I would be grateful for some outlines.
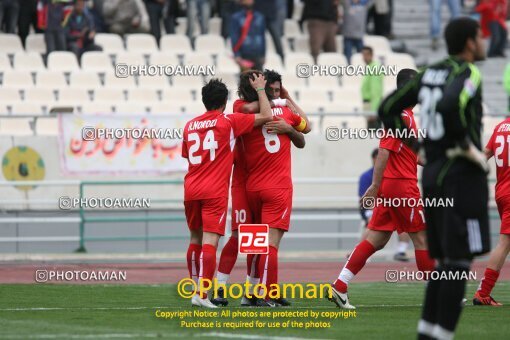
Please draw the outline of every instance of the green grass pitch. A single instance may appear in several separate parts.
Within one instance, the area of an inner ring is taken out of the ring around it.
[[[329,338],[376,339],[414,339],[424,291],[424,283],[400,284],[374,283],[353,283],[350,287],[350,302],[357,306],[357,318],[332,320],[330,329],[192,329],[181,328],[179,320],[155,318],[156,309],[165,311],[192,310],[189,300],[178,298],[175,285],[53,285],[49,284],[27,285],[0,285],[0,339],[28,339],[37,338],[46,339],[171,338],[205,337],[214,338],[269,339],[273,337],[325,339]],[[507,339],[510,332],[510,282],[499,282],[493,294],[506,306],[498,308],[472,306],[469,298],[457,331],[457,339]],[[294,306],[287,310],[335,311],[333,304],[325,300],[312,300],[293,300]],[[476,288],[476,283],[470,283],[466,296],[470,298]],[[238,306],[239,301],[230,300],[230,306]],[[233,310],[238,308],[228,307]]]

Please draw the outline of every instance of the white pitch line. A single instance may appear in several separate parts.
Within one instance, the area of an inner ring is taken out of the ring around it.
[[[71,310],[139,310],[162,309],[190,309],[193,307],[171,306],[157,306],[151,307],[141,306],[139,307],[37,307],[15,308],[0,308],[0,312],[3,311],[48,311]],[[358,307],[376,308],[379,307],[384,308],[399,307],[397,308],[406,307],[421,307],[423,304],[401,304],[397,305],[383,304],[377,305],[355,305]],[[308,309],[312,310],[331,309],[338,309],[337,306],[332,306],[309,307],[304,306],[288,307],[283,307],[283,310],[292,309]],[[245,310],[258,310],[262,308],[258,307],[242,307],[232,307]]]
[[[257,335],[241,334],[225,333],[217,332],[213,332],[209,333],[205,333],[195,335],[201,337],[211,337],[222,338],[245,339],[259,339],[280,340],[298,340],[309,339],[309,338],[288,337],[272,336],[263,336]],[[310,339],[312,340],[322,340],[320,339]]]

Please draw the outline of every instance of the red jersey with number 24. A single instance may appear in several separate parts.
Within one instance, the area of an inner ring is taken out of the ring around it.
[[[184,201],[224,197],[228,197],[228,193],[233,161],[233,152],[237,136],[250,132],[254,128],[255,115],[236,113],[226,115],[218,111],[209,111],[186,123],[183,134],[182,157],[187,158],[189,165],[184,181]]]
[[[239,149],[242,152],[248,174],[246,180],[246,190],[251,191],[257,191],[265,189],[282,188],[292,188],[291,161],[291,140],[287,134],[268,134],[266,127],[259,127],[244,135],[240,141],[244,147]],[[298,126],[302,119],[300,115],[294,113],[287,107],[272,107],[273,120],[277,117],[281,117],[289,124],[293,126]],[[239,112],[246,102],[241,100],[237,100],[234,104],[234,112]],[[234,166],[234,177],[236,170]]]
[[[507,118],[496,126],[490,139],[485,148],[493,151],[496,165],[496,172],[497,180],[495,197],[497,198],[510,195],[510,150],[509,146],[510,142],[510,118]]]

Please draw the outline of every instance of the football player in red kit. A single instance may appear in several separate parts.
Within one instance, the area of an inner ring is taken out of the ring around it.
[[[478,288],[473,298],[473,305],[482,305],[501,306],[502,304],[495,301],[491,295],[492,290],[499,276],[500,271],[510,250],[510,161],[509,147],[510,139],[510,118],[507,118],[496,126],[490,139],[485,148],[485,153],[488,160],[494,156],[496,165],[497,181],[495,189],[495,198],[501,220],[500,233],[500,238],[496,247],[491,254],[484,275]]]
[[[361,241],[354,249],[334,284],[332,298],[327,298],[341,308],[352,309],[356,308],[349,303],[347,293],[348,283],[364,266],[368,258],[378,250],[384,247],[395,230],[399,233],[408,232],[414,245],[417,266],[420,271],[429,272],[434,270],[434,262],[430,257],[427,249],[424,214],[422,206],[412,206],[404,204],[398,207],[379,205],[374,208],[372,217],[368,224],[368,231],[365,240]],[[378,197],[404,199],[414,199],[417,203],[421,198],[417,183],[417,173],[418,157],[414,151],[397,138],[386,136],[380,140],[379,151],[375,164],[372,184],[367,190],[362,198],[362,202],[367,202]],[[401,88],[416,75],[416,71],[409,69],[402,69],[397,76],[397,87]],[[417,130],[412,109],[410,108],[401,113],[408,127],[417,134]]]
[[[188,269],[190,277],[196,280],[199,286],[207,286],[205,279],[212,281],[216,266],[216,250],[219,239],[224,233],[228,203],[228,192],[233,161],[233,150],[237,137],[250,132],[255,127],[261,126],[272,119],[271,107],[265,91],[266,81],[262,75],[255,75],[249,82],[251,87],[257,94],[261,109],[260,114],[248,115],[240,113],[224,114],[228,93],[227,87],[220,80],[214,79],[208,82],[202,89],[202,99],[207,112],[187,122],[184,128],[182,150],[182,156],[188,160],[189,166],[184,181],[184,205],[186,218],[190,233],[190,243],[187,254]],[[200,291],[192,297],[192,305],[213,308],[217,308],[207,297],[207,291]]]
[[[222,251],[218,268],[217,278],[219,284],[226,284],[237,259],[238,253],[238,236],[237,229],[240,224],[253,222],[252,213],[248,201],[246,191],[246,181],[248,172],[244,155],[245,151],[243,140],[239,138],[234,153],[234,166],[231,191],[232,201],[232,234]],[[272,107],[281,106],[287,106],[297,113],[301,112],[305,120],[299,120],[298,126],[293,126],[280,117],[268,125],[270,134],[286,134],[297,148],[305,147],[304,135],[298,130],[310,130],[304,128],[307,123],[306,115],[293,100],[286,90],[282,88],[281,76],[277,73],[272,71],[265,71],[265,76],[267,81],[266,90],[271,101]],[[258,101],[251,91],[246,91],[249,75],[261,72],[250,70],[241,74],[239,94],[242,99],[234,102],[234,112],[254,113],[260,110]],[[260,282],[257,265],[260,255],[247,255],[247,281],[254,285]],[[249,306],[266,305],[266,303],[253,298],[249,299],[244,295],[241,302],[241,306]],[[218,291],[218,297],[212,300],[214,304],[227,306],[228,302],[221,288]]]

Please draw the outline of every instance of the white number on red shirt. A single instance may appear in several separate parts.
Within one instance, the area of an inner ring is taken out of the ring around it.
[[[189,149],[189,159],[190,163],[194,165],[202,163],[202,159],[201,155],[194,155],[200,148],[200,138],[198,133],[190,133],[188,136],[188,143],[191,141],[195,142]],[[202,146],[203,150],[209,150],[210,158],[211,162],[215,160],[215,152],[218,147],[218,142],[215,140],[214,131],[212,130],[207,131],[207,132]]]

